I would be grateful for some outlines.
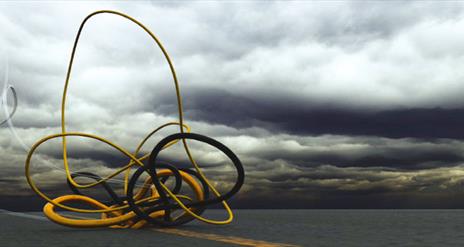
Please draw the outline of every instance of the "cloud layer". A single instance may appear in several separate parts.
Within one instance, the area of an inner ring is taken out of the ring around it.
[[[260,2],[222,4],[213,2],[185,3],[58,3],[0,3],[0,53],[3,60],[8,57],[10,83],[18,90],[19,107],[13,121],[20,138],[29,146],[46,134],[59,133],[61,92],[74,36],[80,22],[89,13],[98,9],[113,9],[128,13],[147,25],[161,40],[172,57],[181,85],[185,115],[194,132],[217,138],[236,152],[245,165],[247,177],[244,189],[232,204],[241,207],[288,207],[309,208],[328,207],[463,207],[464,201],[451,199],[461,194],[464,136],[460,129],[464,122],[463,73],[460,66],[464,61],[464,4],[450,2],[444,3],[415,2],[405,3],[353,2],[304,3]],[[157,125],[178,119],[173,82],[167,64],[160,51],[140,29],[125,20],[114,16],[99,16],[90,21],[83,32],[72,74],[67,108],[68,130],[101,135],[132,151],[144,136]],[[34,202],[23,177],[25,152],[6,126],[0,128],[0,166],[2,170],[0,195],[9,207],[18,206],[14,200]],[[84,169],[107,174],[128,161],[122,155],[93,141],[72,139],[70,154],[75,169]],[[50,193],[59,195],[63,181],[60,174],[61,153],[59,140],[40,148],[41,159],[35,160],[35,176]],[[212,178],[224,182],[224,191],[232,178],[230,165],[224,157],[205,146],[192,144],[196,155]],[[164,160],[181,165],[187,164],[181,149],[177,147],[163,155]],[[143,151],[148,152],[157,140],[178,129],[171,128],[154,137]]]

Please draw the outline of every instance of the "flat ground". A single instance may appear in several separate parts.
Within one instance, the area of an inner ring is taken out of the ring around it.
[[[158,228],[152,228],[139,230],[113,229],[79,229],[69,228],[57,225],[43,218],[40,213],[17,214],[0,210],[0,247],[43,246],[106,246],[122,247],[149,246],[264,246],[268,247],[281,246],[377,246],[385,247],[398,246],[464,246],[464,210],[235,210],[236,218],[232,224],[224,226],[211,225],[196,221],[174,229]],[[223,212],[218,210],[208,210],[204,216],[219,219],[223,218]]]

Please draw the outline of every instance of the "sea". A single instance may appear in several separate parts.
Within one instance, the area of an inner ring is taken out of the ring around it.
[[[0,211],[0,246],[111,246],[118,247],[149,246],[269,246],[378,246],[386,247],[397,246],[464,246],[464,210],[284,210],[235,210],[235,220],[229,225],[216,226],[197,221],[172,229],[147,228],[138,230],[101,228],[97,229],[85,229],[64,227],[50,222],[39,212],[16,213],[8,211]],[[224,212],[216,209],[205,212],[205,217],[220,219],[225,217]]]

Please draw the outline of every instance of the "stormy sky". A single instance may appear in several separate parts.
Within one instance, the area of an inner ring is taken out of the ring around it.
[[[14,132],[6,125],[0,126],[0,198],[3,208],[22,210],[38,209],[43,202],[31,192],[24,178],[25,151],[43,136],[60,133],[60,102],[71,48],[80,23],[87,14],[100,9],[110,9],[124,12],[141,21],[157,35],[171,56],[179,78],[186,121],[194,132],[212,137],[224,143],[236,153],[245,167],[246,181],[242,190],[231,202],[234,207],[249,208],[464,208],[464,96],[464,4],[457,2],[287,2],[220,2],[204,1],[191,3],[145,2],[128,3],[114,2],[21,2],[0,2],[0,60],[8,66],[8,83],[14,86],[18,95],[18,109],[12,120]],[[173,81],[162,53],[137,26],[117,16],[102,15],[90,20],[83,32],[71,76],[67,109],[67,130],[100,135],[133,152],[143,137],[159,125],[178,119]],[[87,139],[70,138],[69,153],[73,170],[91,171],[103,176],[124,165],[128,159],[109,147]],[[67,192],[62,166],[61,143],[58,139],[42,145],[33,161],[33,174],[41,188],[55,197]],[[225,156],[204,144],[192,142],[193,153],[218,188],[225,192],[234,180],[234,170]],[[179,145],[163,153],[163,159],[181,166],[189,163]],[[148,153],[156,142],[179,129],[172,127],[155,136],[143,150]],[[6,71],[3,64],[0,72],[2,80]],[[120,186],[120,179],[116,178],[113,185]]]

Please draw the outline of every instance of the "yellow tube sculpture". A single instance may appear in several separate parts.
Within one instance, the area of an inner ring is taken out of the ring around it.
[[[89,14],[83,21],[80,26],[75,39],[67,71],[61,105],[61,133],[46,136],[35,143],[30,149],[25,164],[25,174],[28,183],[34,192],[47,202],[43,209],[44,214],[52,221],[65,226],[86,228],[99,227],[126,228],[140,228],[146,226],[175,226],[183,224],[195,219],[208,223],[220,225],[230,223],[233,219],[233,213],[226,200],[230,198],[239,191],[244,181],[244,170],[240,161],[232,151],[221,143],[211,138],[191,132],[190,127],[184,123],[182,103],[179,85],[173,64],[167,52],[157,37],[145,26],[134,18],[123,13],[110,10],[101,10]],[[142,140],[133,153],[106,139],[92,134],[66,131],[66,119],[65,114],[67,93],[74,59],[79,39],[85,25],[92,17],[102,14],[110,14],[125,18],[144,30],[161,50],[169,66],[174,83],[178,108],[179,118],[177,122],[170,122],[162,125],[152,131]],[[66,137],[74,136],[96,140],[104,143],[112,147],[127,157],[131,160],[111,174],[103,178],[91,173],[82,172],[72,173],[68,162],[67,145]],[[30,169],[32,156],[39,146],[49,140],[57,138],[62,140],[63,163],[67,181],[74,194],[51,198],[40,190],[32,178]],[[227,192],[221,194],[208,179],[194,158],[187,144],[188,139],[199,141],[217,148],[231,160],[237,170],[237,178],[233,187]],[[180,168],[157,161],[158,153],[181,141],[186,154],[193,168]],[[179,132],[168,136],[161,140],[149,154],[142,155],[138,154],[148,139],[161,129],[173,125],[179,126]],[[202,214],[207,207],[220,202],[229,215],[225,220],[214,220],[203,217]],[[101,186],[108,192],[112,199],[110,203],[102,202],[84,194],[80,191],[97,186]],[[124,195],[120,196],[111,188],[107,182],[124,172]],[[90,217],[81,217],[76,214],[66,215],[55,210],[59,208],[74,213],[100,214],[100,218]],[[76,181],[76,177],[85,177],[96,181],[82,184]],[[188,190],[193,191],[193,197],[183,194],[182,184],[188,184]],[[170,178],[174,179],[175,188],[170,188],[165,182]],[[147,175],[141,186],[137,186],[139,180],[143,174]],[[77,203],[86,207],[69,206],[69,202]],[[136,170],[131,175],[131,169]]]

